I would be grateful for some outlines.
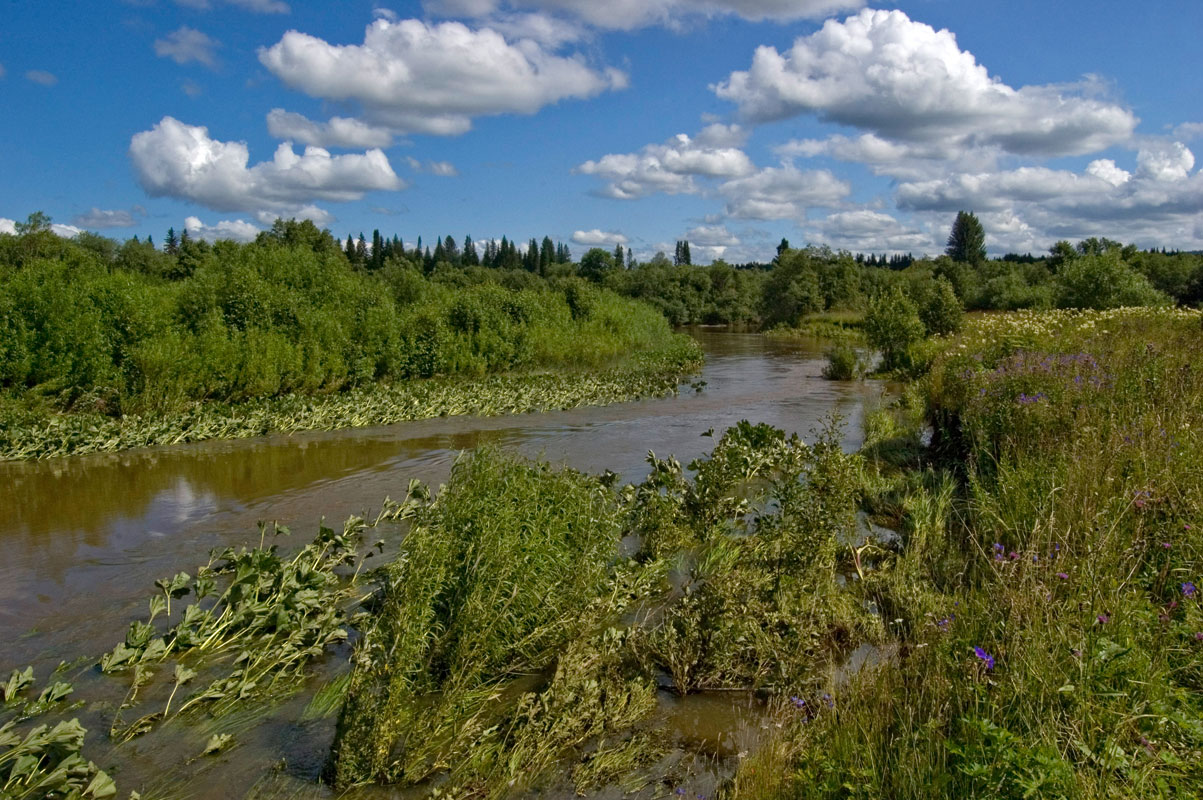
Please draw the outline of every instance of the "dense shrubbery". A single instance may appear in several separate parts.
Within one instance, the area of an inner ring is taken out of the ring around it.
[[[93,235],[69,242],[43,230],[0,238],[0,389],[25,402],[62,410],[121,414],[176,411],[199,399],[230,402],[295,393],[320,394],[387,380],[444,375],[482,376],[503,371],[604,365],[631,353],[666,345],[671,329],[655,310],[576,279],[545,279],[531,273],[475,268],[422,274],[400,258],[373,274],[352,268],[332,237],[309,224],[282,223],[252,244],[185,242],[172,256],[132,241],[121,246]]]

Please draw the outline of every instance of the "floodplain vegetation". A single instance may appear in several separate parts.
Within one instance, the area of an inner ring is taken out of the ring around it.
[[[522,412],[672,393],[678,381],[701,363],[700,350],[650,306],[615,295],[567,272],[546,278],[528,272],[476,268],[425,273],[401,259],[369,272],[351,262],[330,235],[308,223],[282,222],[251,244],[188,242],[171,255],[133,240],[123,245],[90,234],[67,240],[36,226],[17,236],[0,234],[0,459],[26,459],[267,433],[369,425],[448,414]]]
[[[632,486],[487,449],[462,457],[440,493],[415,484],[372,523],[355,518],[288,557],[262,527],[258,547],[223,551],[198,571],[161,580],[148,612],[97,666],[126,684],[126,699],[111,713],[110,741],[151,735],[169,719],[215,717],[291,694],[325,654],[346,653],[349,669],[312,703],[338,720],[323,778],[339,792],[380,782],[426,795],[480,797],[622,793],[649,798],[701,793],[699,773],[721,778],[705,792],[728,798],[1179,798],[1203,794],[1203,544],[1198,531],[1203,522],[1203,313],[1185,310],[1136,308],[975,316],[938,344],[925,375],[867,416],[865,448],[845,454],[834,425],[806,442],[767,426],[743,422],[721,435],[710,455],[687,466],[649,453],[649,478]],[[71,716],[69,684],[34,692],[31,673],[18,670],[3,688],[0,777],[9,796],[112,797],[113,782],[81,752],[85,734]],[[664,727],[663,695],[742,691],[761,701],[766,734],[747,752],[690,759]],[[406,526],[398,555],[377,570],[365,571],[366,533],[394,520]],[[198,758],[237,745],[226,733],[209,741]]]

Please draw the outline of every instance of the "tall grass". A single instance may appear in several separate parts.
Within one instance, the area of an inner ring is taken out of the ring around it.
[[[1198,592],[1203,514],[1203,362],[1199,314],[1128,310],[979,319],[937,359],[925,399],[950,471],[897,476],[904,500],[905,544],[901,556],[865,583],[897,632],[897,656],[861,673],[839,692],[832,713],[786,716],[787,731],[764,757],[775,759],[769,780],[762,771],[741,773],[732,794],[744,797],[1039,797],[1092,798],[1197,796],[1203,789],[1203,617]]]

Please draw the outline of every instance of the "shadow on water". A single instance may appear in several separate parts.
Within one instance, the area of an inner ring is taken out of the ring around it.
[[[758,335],[701,329],[692,332],[708,354],[701,393],[683,385],[680,396],[605,407],[495,418],[452,417],[373,428],[279,436],[25,463],[0,463],[0,635],[7,644],[2,669],[33,664],[41,677],[61,661],[106,651],[121,639],[130,619],[141,616],[155,580],[205,561],[210,549],[255,540],[258,520],[276,520],[308,538],[323,517],[335,522],[379,507],[385,496],[401,497],[411,477],[436,485],[446,479],[458,454],[487,443],[595,473],[611,468],[629,482],[645,477],[647,451],[676,456],[685,463],[709,450],[715,440],[700,435],[710,429],[719,432],[743,419],[764,422],[807,437],[833,413],[844,417],[845,448],[859,448],[863,404],[882,390],[873,383],[833,383],[820,378],[823,344],[818,341],[774,341]],[[283,765],[284,796],[322,796],[305,789],[333,736],[332,719],[298,723],[304,699],[297,699],[246,729],[235,751],[184,770],[195,774],[220,773],[221,781],[190,780],[190,797],[229,797],[229,786],[250,787],[273,764]],[[694,750],[722,760],[751,745],[739,739],[751,730],[717,709],[748,701],[723,696],[715,700],[686,698],[667,705],[669,724]],[[154,750],[149,740],[112,755],[128,779],[150,780],[159,764],[180,763],[179,753]],[[80,717],[86,726],[107,730],[103,706]],[[195,748],[199,735],[178,737],[170,747]]]

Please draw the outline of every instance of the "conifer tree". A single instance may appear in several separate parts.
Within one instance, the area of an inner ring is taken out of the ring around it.
[[[622,243],[616,244],[613,256],[616,266],[622,267],[625,263],[625,251]]]
[[[463,243],[462,262],[465,266],[474,266],[479,265],[480,261],[479,255],[476,249],[474,241],[470,235],[465,235]]]
[[[175,255],[178,253],[179,245],[178,239],[173,227],[169,227],[165,247],[165,252],[169,255]]]
[[[985,234],[982,226],[976,215],[970,212],[959,211],[952,227],[947,243],[946,254],[951,257],[954,261],[972,264],[982,264],[986,259]]]
[[[550,237],[545,236],[542,241],[540,250],[539,263],[539,270],[541,274],[545,274],[555,259],[554,245]]]

